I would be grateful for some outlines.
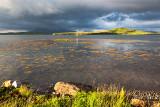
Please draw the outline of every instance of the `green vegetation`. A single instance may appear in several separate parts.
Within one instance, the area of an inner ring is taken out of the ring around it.
[[[48,95],[41,95],[34,93],[30,93],[32,92],[25,87],[23,86],[18,89],[11,88],[9,89],[5,88],[1,88],[0,91],[1,96],[0,99],[0,107],[132,107],[127,99],[125,90],[123,88],[120,90],[113,88],[111,88],[106,91],[100,91],[84,92],[80,92],[75,96],[57,96],[52,94]]]
[[[140,30],[134,30],[126,28],[115,28],[117,29],[113,29],[108,32],[111,32],[116,34],[129,35],[146,35],[154,33],[152,32],[148,32]]]
[[[114,28],[116,29],[106,30],[99,30],[91,32],[69,32],[55,33],[52,35],[90,35],[105,34],[111,34],[126,35],[143,35],[156,34],[160,34],[155,32],[150,32],[139,30],[130,29],[126,28]]]
[[[19,94],[22,96],[27,97],[31,95],[32,93],[33,92],[26,87],[28,86],[23,85],[22,84],[18,90]]]
[[[73,40],[65,38],[57,38],[59,39],[55,39],[52,41],[59,42],[73,42]]]

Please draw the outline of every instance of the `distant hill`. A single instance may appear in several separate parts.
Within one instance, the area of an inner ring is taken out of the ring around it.
[[[39,35],[44,34],[48,34],[50,33],[37,32],[10,32],[6,33],[0,33],[0,35]]]
[[[140,30],[131,29],[127,28],[113,28],[115,29],[107,30],[100,30],[89,32],[65,32],[57,33],[53,33],[53,35],[90,35],[105,34],[111,34],[126,35],[143,35],[156,34],[160,34],[160,33],[155,32],[151,32]]]

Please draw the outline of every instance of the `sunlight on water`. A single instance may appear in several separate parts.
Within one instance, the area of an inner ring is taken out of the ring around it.
[[[67,38],[69,39],[60,39],[63,37],[56,37],[41,35],[39,40],[36,36],[27,36],[23,35],[16,36],[12,36],[0,37],[2,42],[0,42],[0,77],[1,75],[0,81],[11,79],[30,82],[33,86],[37,87],[46,86],[57,81],[68,81],[89,84],[119,83],[129,88],[136,88],[149,89],[154,87],[156,90],[160,86],[160,82],[159,75],[160,77],[159,66],[160,62],[159,57],[160,51],[159,45],[160,45],[159,41],[155,41],[154,42],[155,38],[151,39],[151,41],[147,40],[129,40],[129,37],[118,39],[114,35],[111,40],[111,35],[108,40],[107,37],[100,39],[96,36],[88,38],[84,38],[80,37],[77,45],[77,39],[73,36]]]
[[[119,50],[124,51],[133,50],[134,48],[135,47],[131,44],[125,44],[121,43],[123,44],[117,43],[105,42],[101,42],[100,45],[101,47],[106,48],[117,48]]]

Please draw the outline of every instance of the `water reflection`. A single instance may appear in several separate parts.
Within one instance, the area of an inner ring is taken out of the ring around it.
[[[51,83],[55,83],[57,81],[67,81],[78,82],[86,84],[95,84],[114,83],[118,83],[124,85],[129,88],[152,89],[159,90],[160,84],[160,78],[159,80],[160,72],[159,73],[160,65],[160,58],[159,41],[144,41],[131,40],[101,39],[88,39],[80,38],[77,45],[76,38],[70,38],[74,40],[71,42],[59,42],[54,41],[54,38],[50,39],[47,38],[43,40],[36,40],[31,38],[28,40],[25,39],[21,40],[16,40],[16,42],[11,42],[5,43],[8,45],[0,45],[0,80],[9,79],[13,79],[30,82],[33,86],[38,87],[47,86]]]
[[[126,51],[133,50],[134,49],[134,45],[130,44],[118,43],[113,43],[109,42],[105,41],[107,42],[100,42],[99,44],[100,46],[106,48],[104,49],[109,48],[115,48],[122,51]]]

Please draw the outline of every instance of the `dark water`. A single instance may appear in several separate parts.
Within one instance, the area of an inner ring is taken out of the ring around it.
[[[86,84],[92,84],[90,85],[117,83],[124,86],[128,88],[136,89],[149,90],[160,90],[160,35],[138,36],[132,36],[110,35],[103,35],[81,36],[77,38],[74,36],[62,36],[40,35],[0,35],[0,81],[10,79],[30,82],[34,87],[42,88],[58,81],[65,81],[76,82]],[[57,38],[67,38],[67,42],[62,40]]]

